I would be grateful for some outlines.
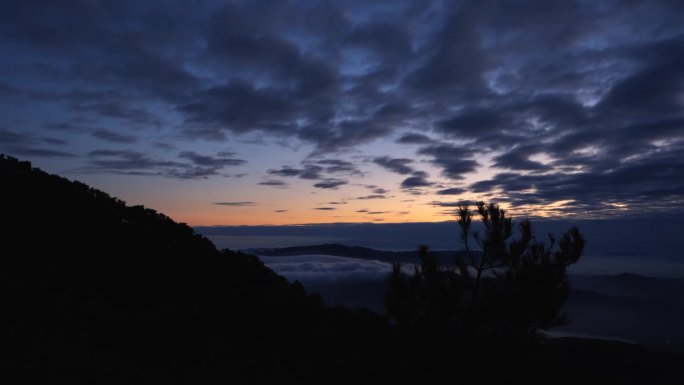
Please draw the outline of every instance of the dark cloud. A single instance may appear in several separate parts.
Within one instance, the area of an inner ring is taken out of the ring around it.
[[[23,144],[31,141],[31,138],[27,135],[9,131],[7,130],[0,129],[0,144]]]
[[[102,129],[102,130],[93,131],[92,135],[97,138],[102,140],[111,142],[116,143],[133,143],[137,142],[137,138],[135,136],[131,135],[124,134],[118,133],[111,131]]]
[[[389,191],[385,189],[381,188],[374,188],[373,191],[374,194],[378,194],[383,195],[389,193]]]
[[[428,56],[422,65],[411,72],[404,79],[404,84],[410,90],[419,94],[441,97],[447,96],[453,100],[464,100],[468,98],[481,97],[488,93],[483,77],[485,68],[484,55],[479,44],[479,37],[476,30],[475,20],[481,20],[482,14],[475,3],[465,3],[459,10],[449,13],[441,27],[436,32],[421,53]]]
[[[107,172],[132,175],[156,175],[175,178],[188,179],[208,178],[212,176],[221,175],[221,171],[226,167],[242,165],[247,161],[233,158],[231,153],[222,152],[212,156],[198,154],[190,151],[181,152],[178,156],[179,160],[167,160],[154,158],[140,152],[124,150],[96,150],[88,153],[90,167],[84,168],[84,172]]]
[[[504,128],[505,120],[500,117],[498,111],[489,109],[476,108],[460,112],[457,116],[441,122],[436,125],[436,130],[443,133],[449,137],[456,139],[471,139],[491,135]]]
[[[276,175],[284,177],[299,176],[303,171],[304,170],[288,167],[284,167],[280,169],[269,169],[267,172],[272,175]]]
[[[439,195],[458,195],[463,193],[467,191],[467,190],[463,188],[459,188],[455,187],[456,188],[450,188],[439,190],[436,193]]]
[[[188,42],[197,37],[188,31],[192,17],[182,4],[171,5],[153,18],[149,17],[152,9],[160,4],[149,3],[144,7],[131,7],[123,3],[111,6],[77,2],[60,4],[29,0],[19,5],[1,5],[0,11],[4,28],[3,39],[17,45],[30,48],[41,55],[40,62],[26,70],[34,74],[33,81],[38,81],[51,77],[70,85],[79,83],[80,88],[97,88],[116,87],[136,96],[141,94],[166,100],[174,100],[186,90],[196,85],[194,77],[185,71],[170,48],[189,49]],[[36,10],[40,10],[41,17],[36,17]],[[172,29],[167,25],[175,25]]]
[[[284,209],[280,209],[278,210],[274,210],[275,213],[284,213],[289,211]]]
[[[462,200],[460,201],[450,202],[434,201],[430,202],[430,205],[434,206],[451,208],[455,208],[464,205],[469,205],[473,203],[471,202],[466,200]]]
[[[375,194],[371,195],[364,196],[358,197],[354,199],[361,200],[365,200],[380,199],[384,199],[388,198],[384,195],[378,194]]]
[[[501,168],[505,168],[513,170],[519,170],[542,171],[548,170],[552,167],[530,159],[530,156],[540,152],[539,147],[525,146],[520,146],[512,149],[508,152],[500,155],[494,158],[494,165]]]
[[[215,202],[211,204],[223,206],[240,207],[244,207],[255,206],[256,204],[255,202],[249,201],[240,201],[236,202]]]
[[[684,79],[684,72],[681,68],[684,63],[684,41],[672,41],[669,48],[674,50],[670,53],[662,53],[661,60],[622,80],[613,86],[607,94],[595,108],[607,115],[618,114],[617,118],[649,118],[656,114],[670,114],[678,112],[681,108],[681,99],[682,83]]]
[[[351,162],[343,160],[337,159],[324,159],[313,162],[317,165],[324,168],[326,173],[340,173],[352,175],[362,175],[363,173]]]
[[[135,107],[129,107],[122,102],[97,103],[82,103],[72,104],[72,108],[82,112],[85,111],[91,111],[103,117],[121,119],[131,123],[143,126],[152,126],[158,128],[162,127],[161,119],[153,114],[141,108]]]
[[[240,166],[248,162],[245,160],[232,158],[234,154],[229,152],[220,152],[215,156],[211,156],[198,154],[192,151],[184,151],[179,154],[179,158],[184,158],[190,160],[194,165],[201,166],[221,168],[228,166]]]
[[[152,143],[152,146],[159,149],[166,150],[175,150],[176,148],[176,146],[172,144],[163,142],[154,142],[156,143]]]
[[[424,172],[420,171],[415,171],[412,176],[405,179],[401,182],[401,187],[405,189],[411,189],[415,188],[432,186],[434,183],[427,180],[428,174]]]
[[[288,96],[306,101],[320,97],[326,97],[328,92],[333,91],[337,85],[337,72],[325,62],[301,53],[298,45],[286,39],[282,35],[263,24],[269,22],[266,18],[261,23],[256,21],[263,17],[265,9],[255,9],[242,5],[229,5],[220,9],[212,15],[210,34],[208,40],[210,53],[222,64],[229,66],[240,72],[246,70],[257,72],[257,75],[269,76],[275,86],[287,86]]]
[[[377,55],[383,60],[392,63],[405,57],[411,54],[412,49],[411,44],[411,37],[406,28],[399,25],[387,23],[366,23],[357,26],[349,36],[345,42],[348,44],[355,45],[366,48],[369,53]]]
[[[314,142],[318,148],[313,153],[319,155],[331,152],[335,152],[384,137],[392,132],[393,128],[383,121],[369,118],[365,119],[350,119],[324,126],[309,126],[303,127],[298,131],[300,139],[307,141]]]
[[[336,189],[340,186],[344,185],[348,183],[348,181],[337,179],[325,179],[313,185],[315,186],[314,187],[322,189]]]
[[[20,133],[0,128],[0,145],[22,145],[45,145],[62,146],[68,143],[65,140],[51,137],[36,136],[32,134]]]
[[[315,165],[306,165],[299,175],[300,178],[305,179],[315,180],[320,179],[324,176],[322,176],[323,167]]]
[[[314,208],[314,210],[327,211],[337,210],[336,209],[335,207],[316,207],[318,208]]]
[[[473,150],[462,146],[448,145],[432,145],[419,149],[418,153],[422,155],[427,155],[432,157],[432,163],[440,167],[444,176],[455,180],[463,178],[463,174],[475,171],[477,166],[479,165],[477,161],[469,158],[473,156]]]
[[[268,170],[269,174],[285,177],[297,176],[303,179],[308,179],[313,180],[320,179],[323,177],[321,173],[324,169],[322,167],[314,165],[308,165],[301,169],[296,169],[288,167],[283,168],[278,170]]]
[[[408,165],[414,162],[413,160],[405,158],[391,158],[387,156],[373,158],[373,162],[381,166],[386,169],[399,174],[403,175],[407,174],[411,174],[415,170]]]
[[[297,116],[297,109],[289,99],[288,95],[284,95],[273,89],[257,89],[252,85],[243,81],[235,81],[231,83],[196,92],[191,102],[178,107],[188,118],[188,122],[193,125],[198,125],[202,129],[189,128],[186,134],[197,137],[220,138],[224,136],[224,127],[238,133],[245,133],[250,131],[257,130],[283,135],[292,134],[296,131],[296,127],[286,122],[295,120]]]
[[[258,185],[271,186],[278,187],[282,187],[287,186],[287,183],[283,181],[277,180],[264,180],[266,181],[259,182]]]
[[[75,157],[77,155],[62,151],[44,148],[40,148],[20,146],[12,146],[10,147],[6,147],[7,154],[12,155],[26,157],[64,158]]]
[[[477,192],[500,191],[505,198],[515,205],[546,204],[565,200],[565,211],[599,215],[611,213],[618,214],[626,209],[650,211],[676,207],[684,194],[683,171],[684,148],[680,145],[676,150],[648,156],[638,162],[630,162],[613,168],[605,169],[606,165],[598,163],[593,170],[572,173],[558,172],[547,174],[535,174],[501,173],[490,179],[471,184],[471,189]]]
[[[81,127],[73,123],[67,122],[52,122],[45,124],[45,128],[52,130],[56,130],[68,132],[69,131],[81,131],[85,130]]]
[[[431,138],[425,135],[416,133],[406,133],[396,140],[397,143],[406,144],[429,144],[435,142]]]
[[[291,123],[300,120],[308,120],[326,125],[320,129],[346,140],[350,140],[350,135],[342,135],[344,130],[332,122],[335,96],[339,91],[339,76],[337,70],[329,62],[301,53],[299,45],[267,25],[270,19],[262,17],[267,9],[256,9],[244,3],[222,7],[212,15],[207,38],[207,55],[225,74],[234,78],[225,84],[196,92],[191,102],[183,106],[182,110],[189,116],[189,122],[201,124],[204,128],[193,133],[202,136],[220,136],[222,131],[241,133],[255,130],[284,135],[289,135],[299,132],[298,136],[316,143],[321,147],[334,148],[343,143],[333,143],[331,139],[310,132],[306,135],[305,124]],[[254,86],[247,79],[265,79],[265,85]],[[300,18],[304,15],[300,13],[295,18]],[[300,26],[307,23],[301,20]],[[271,8],[277,5],[265,6]]]
[[[18,133],[0,128],[0,151],[6,152],[9,155],[27,157],[52,158],[64,158],[75,157],[76,155],[65,151],[52,148],[46,148],[45,145],[61,146],[66,143],[62,140],[52,138],[38,137],[30,134]]]
[[[340,186],[348,184],[348,180],[343,180],[333,176],[336,174],[349,175],[364,175],[352,162],[336,159],[324,159],[322,160],[310,160],[302,162],[302,168],[297,168],[286,166],[279,169],[270,169],[266,172],[271,175],[275,175],[283,177],[297,177],[301,179],[318,181],[312,187],[324,189],[336,189]]]
[[[60,146],[68,144],[67,143],[67,141],[62,139],[57,138],[45,137],[46,138],[42,138],[41,140],[48,144],[52,145],[56,145]]]
[[[121,171],[144,170],[154,171],[156,168],[175,167],[182,166],[179,162],[156,160],[150,158],[144,154],[139,152],[123,150],[97,150],[89,152],[90,163],[97,168],[104,170]]]

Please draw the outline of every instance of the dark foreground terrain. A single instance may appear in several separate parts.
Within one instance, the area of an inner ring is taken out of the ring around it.
[[[552,330],[554,335],[569,335],[629,341],[661,350],[684,352],[684,278],[649,277],[624,273],[616,275],[599,275],[587,276],[575,274],[568,275],[572,289],[563,309],[570,322]],[[342,271],[337,279],[305,275],[301,278],[307,289],[320,293],[328,304],[352,307],[362,307],[384,314],[384,297],[389,287],[386,277],[377,274],[355,275],[344,275],[347,271]],[[418,260],[418,251],[388,251],[334,244],[247,250],[261,256],[272,257],[264,261],[288,261],[292,256],[325,255],[355,260],[374,261],[389,263],[397,261],[414,266]],[[444,250],[431,252],[443,265],[453,267],[454,261],[461,252]],[[289,277],[293,269],[284,268],[283,274]],[[274,270],[280,271],[278,264],[274,264]]]
[[[139,206],[131,207],[99,190],[33,169],[29,163],[0,157],[0,210],[2,214],[0,276],[1,325],[0,332],[0,374],[6,383],[81,384],[178,383],[282,383],[417,382],[456,381],[500,383],[522,379],[530,383],[577,383],[588,380],[615,383],[682,383],[684,357],[680,354],[660,352],[622,343],[576,339],[559,339],[518,346],[489,343],[465,345],[438,335],[398,334],[383,317],[369,312],[325,307],[318,295],[307,295],[300,284],[290,284],[249,254],[216,250],[210,241],[161,214]]]

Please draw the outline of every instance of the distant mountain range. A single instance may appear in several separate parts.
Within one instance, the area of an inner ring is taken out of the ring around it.
[[[419,263],[418,251],[386,251],[357,246],[348,246],[340,244],[321,244],[317,245],[299,246],[279,248],[257,248],[245,249],[242,251],[263,256],[289,256],[318,254],[343,257],[378,260],[384,262]],[[465,251],[445,250],[431,250],[430,255],[437,258],[442,265],[453,265],[455,258],[467,256]],[[481,254],[474,250],[470,255],[477,257]]]

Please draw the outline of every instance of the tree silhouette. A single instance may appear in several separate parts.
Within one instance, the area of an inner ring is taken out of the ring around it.
[[[540,330],[561,324],[565,320],[560,311],[569,291],[566,268],[581,258],[585,242],[577,227],[573,227],[558,240],[549,234],[549,244],[535,239],[529,219],[516,224],[499,205],[479,202],[474,213],[467,204],[461,206],[456,210],[465,254],[456,258],[454,268],[440,266],[436,258],[430,256],[429,248],[425,245],[419,246],[420,264],[409,274],[401,264],[395,264],[389,280],[390,288],[386,297],[386,305],[389,316],[402,331],[458,336],[461,340],[513,341],[530,340],[538,336]],[[475,212],[481,218],[484,233],[474,232],[472,223]],[[512,238],[516,226],[519,231],[519,238]],[[477,246],[476,250],[471,247],[472,240]]]

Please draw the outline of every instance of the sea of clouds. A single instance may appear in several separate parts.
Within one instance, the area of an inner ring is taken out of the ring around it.
[[[386,279],[391,269],[391,264],[375,260],[368,260],[315,254],[313,255],[285,256],[258,256],[266,265],[279,274],[283,275],[291,281],[298,280],[304,283],[354,281],[380,281]]]

